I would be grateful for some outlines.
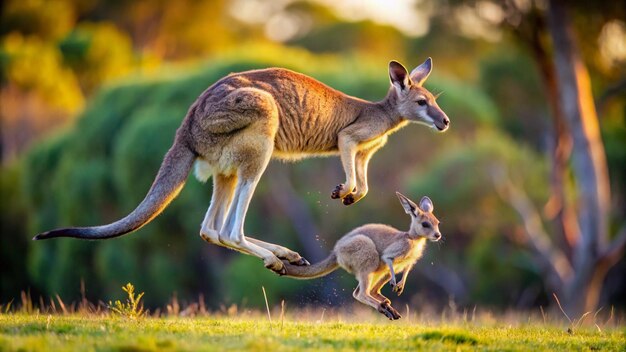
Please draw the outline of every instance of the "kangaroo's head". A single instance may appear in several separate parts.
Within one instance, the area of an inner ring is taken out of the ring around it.
[[[439,222],[433,213],[434,206],[430,198],[426,196],[423,197],[419,203],[419,206],[405,196],[398,192],[396,193],[406,213],[410,215],[411,219],[411,223],[409,232],[409,236],[413,238],[418,238],[422,237],[434,242],[439,241],[442,237],[442,236],[439,230]]]
[[[437,104],[435,96],[423,86],[432,69],[432,61],[430,57],[426,61],[417,67],[409,74],[405,67],[397,61],[391,61],[389,64],[389,73],[393,89],[398,97],[394,100],[397,113],[407,120],[423,124],[442,132],[448,129],[450,120]]]

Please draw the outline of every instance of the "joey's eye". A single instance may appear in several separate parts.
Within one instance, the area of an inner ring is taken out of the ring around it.
[[[418,105],[423,106],[424,106],[428,103],[427,102],[425,99],[421,99],[417,101]]]
[[[431,227],[430,223],[426,222],[422,222],[422,224],[421,224],[423,228],[429,228]]]

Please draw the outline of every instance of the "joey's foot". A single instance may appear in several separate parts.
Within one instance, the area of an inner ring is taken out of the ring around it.
[[[400,313],[394,308],[390,305],[387,305],[388,308],[391,313],[392,313],[394,320],[400,319],[402,317]]]
[[[398,311],[389,304],[386,301],[381,303],[378,309],[379,312],[383,314],[388,318],[391,320],[396,320],[402,317],[401,316],[398,312],[396,312]]]

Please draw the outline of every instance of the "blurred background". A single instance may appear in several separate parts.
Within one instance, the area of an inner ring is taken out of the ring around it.
[[[211,197],[211,181],[203,185],[191,177],[182,193],[159,218],[130,236],[99,242],[64,239],[32,243],[33,234],[56,227],[96,225],[111,222],[129,213],[145,195],[189,105],[210,85],[229,72],[278,66],[306,73],[339,90],[365,99],[382,100],[389,86],[387,63],[394,58],[411,69],[431,55],[435,67],[425,87],[442,95],[438,103],[452,120],[451,129],[443,135],[413,124],[396,133],[370,163],[370,195],[348,209],[329,197],[331,189],[344,179],[339,158],[309,159],[296,164],[271,163],[257,190],[246,222],[246,234],[295,249],[312,262],[322,259],[341,235],[363,223],[382,222],[407,230],[409,222],[394,193],[397,189],[415,200],[430,195],[446,241],[430,245],[412,273],[403,296],[393,301],[419,309],[438,309],[453,302],[458,307],[485,307],[501,311],[554,307],[553,292],[569,312],[580,313],[608,306],[623,310],[626,304],[625,218],[626,174],[626,7],[621,1],[589,2],[546,0],[468,1],[386,0],[240,0],[118,1],[90,0],[3,0],[0,29],[1,172],[0,177],[0,302],[7,303],[27,290],[35,300],[59,295],[68,301],[80,299],[81,282],[90,301],[119,299],[123,283],[134,282],[149,308],[164,307],[174,294],[183,303],[203,299],[212,310],[224,306],[262,307],[264,285],[271,303],[285,299],[291,307],[336,306],[351,301],[355,278],[339,271],[328,277],[307,282],[281,278],[263,268],[262,261],[210,245],[199,239],[199,228]]]

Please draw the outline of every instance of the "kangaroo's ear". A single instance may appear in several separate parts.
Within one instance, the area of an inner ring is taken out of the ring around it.
[[[404,91],[410,86],[411,82],[408,72],[403,65],[396,61],[391,61],[389,64],[389,73],[392,85],[396,88],[398,94],[403,91]]]
[[[432,60],[429,56],[425,62],[418,66],[412,71],[410,75],[410,79],[418,85],[422,86],[430,74],[432,69]]]
[[[430,198],[426,196],[425,196],[420,200],[419,207],[423,212],[430,213],[434,210],[434,206]]]
[[[396,194],[400,201],[406,213],[415,216],[417,216],[417,212],[418,208],[417,205],[405,196],[398,192],[396,192]]]

